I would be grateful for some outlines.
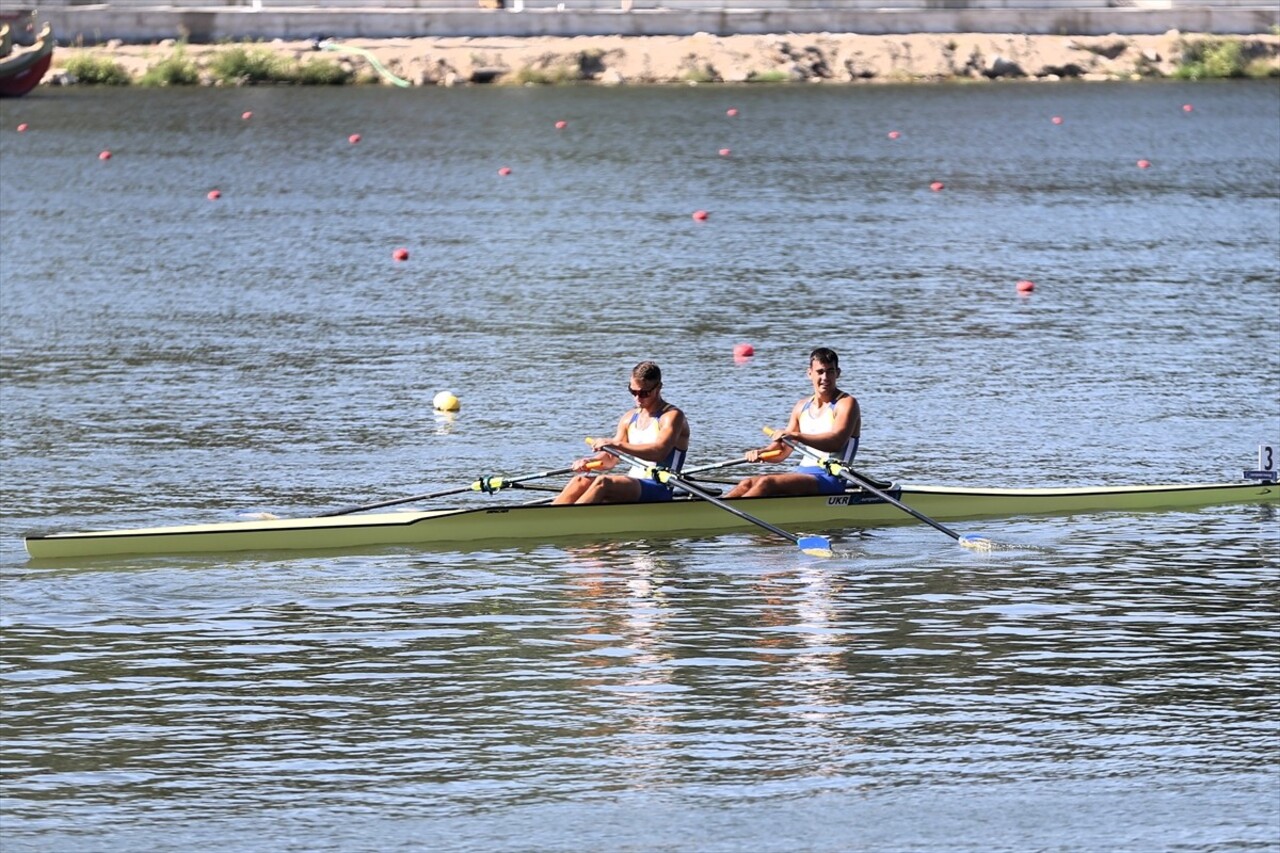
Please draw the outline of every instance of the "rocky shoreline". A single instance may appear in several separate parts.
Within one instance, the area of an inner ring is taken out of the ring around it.
[[[274,41],[249,44],[179,45],[171,40],[155,45],[130,45],[113,42],[91,47],[59,49],[48,83],[76,83],[64,69],[75,55],[115,62],[135,81],[151,67],[180,51],[201,70],[201,83],[214,83],[206,69],[219,52],[235,49],[262,50],[299,64],[320,57],[344,66],[356,78],[394,82],[393,77],[416,86],[563,84],[583,82],[604,85],[774,82],[843,83],[891,83],[1010,79],[1057,80],[1119,80],[1172,77],[1206,46],[1231,52],[1249,76],[1280,76],[1280,35],[1196,35],[1172,31],[1159,35],[1067,36],[962,33],[878,36],[837,34],[645,36],[417,38],[328,42],[322,51],[315,41]]]

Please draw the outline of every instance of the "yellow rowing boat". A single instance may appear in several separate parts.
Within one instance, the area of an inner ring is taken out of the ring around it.
[[[32,559],[63,559],[135,554],[171,554],[369,548],[388,546],[431,547],[495,542],[556,541],[587,537],[601,539],[715,533],[752,528],[752,523],[703,500],[685,496],[667,503],[567,506],[508,504],[421,511],[409,511],[76,532],[32,534],[25,537],[25,546]],[[892,485],[887,493],[924,515],[946,520],[1106,511],[1131,512],[1280,500],[1280,485],[1273,481],[1259,481],[1102,487],[1017,489]],[[863,490],[852,487],[843,495],[738,499],[729,503],[754,517],[788,529],[831,530],[910,522],[910,518],[899,508]]]

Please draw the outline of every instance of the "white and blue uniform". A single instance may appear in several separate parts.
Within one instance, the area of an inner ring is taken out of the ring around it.
[[[797,472],[814,476],[819,482],[819,494],[841,494],[845,491],[846,481],[823,468],[821,463],[832,457],[846,464],[851,463],[858,449],[859,437],[852,435],[838,453],[829,454],[797,442],[796,449],[799,454]],[[816,396],[806,401],[799,414],[799,432],[804,433],[829,433],[835,428],[836,402],[850,395],[843,393],[825,405],[819,403]]]
[[[650,477],[646,468],[633,466],[627,471],[627,476],[637,479],[641,487],[640,502],[669,501],[672,497],[672,487]],[[648,423],[642,427],[638,424],[642,410],[638,409],[633,414],[627,427],[626,440],[628,444],[654,444],[658,439],[660,417],[651,417]],[[673,448],[668,455],[655,464],[677,473],[681,470],[685,461],[687,450]],[[674,408],[668,404],[663,410],[662,415]]]

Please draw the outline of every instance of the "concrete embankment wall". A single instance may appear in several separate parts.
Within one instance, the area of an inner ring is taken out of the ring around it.
[[[301,40],[318,35],[341,38],[505,37],[621,35],[625,36],[690,35],[702,32],[720,35],[830,32],[875,35],[919,33],[1016,33],[1054,35],[1160,34],[1171,30],[1194,33],[1259,34],[1280,26],[1280,5],[1214,5],[1170,8],[1108,7],[1063,0],[1034,9],[1025,1],[1015,7],[1000,5],[1000,0],[989,0],[980,8],[927,8],[931,0],[918,0],[919,8],[700,10],[558,10],[554,9],[425,11],[411,8],[341,9],[326,7],[143,7],[132,2],[129,6],[46,6],[39,9],[39,18],[52,24],[61,43],[95,44],[114,39],[141,44],[179,37],[195,43],[253,39]]]

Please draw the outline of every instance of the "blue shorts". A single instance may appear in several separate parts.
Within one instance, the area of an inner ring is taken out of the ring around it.
[[[673,493],[671,488],[654,480],[646,478],[636,478],[641,488],[641,493],[638,502],[662,502],[672,500]]]
[[[829,473],[823,468],[816,466],[798,466],[795,472],[812,476],[818,481],[818,495],[836,495],[845,493],[847,483],[843,478]]]

